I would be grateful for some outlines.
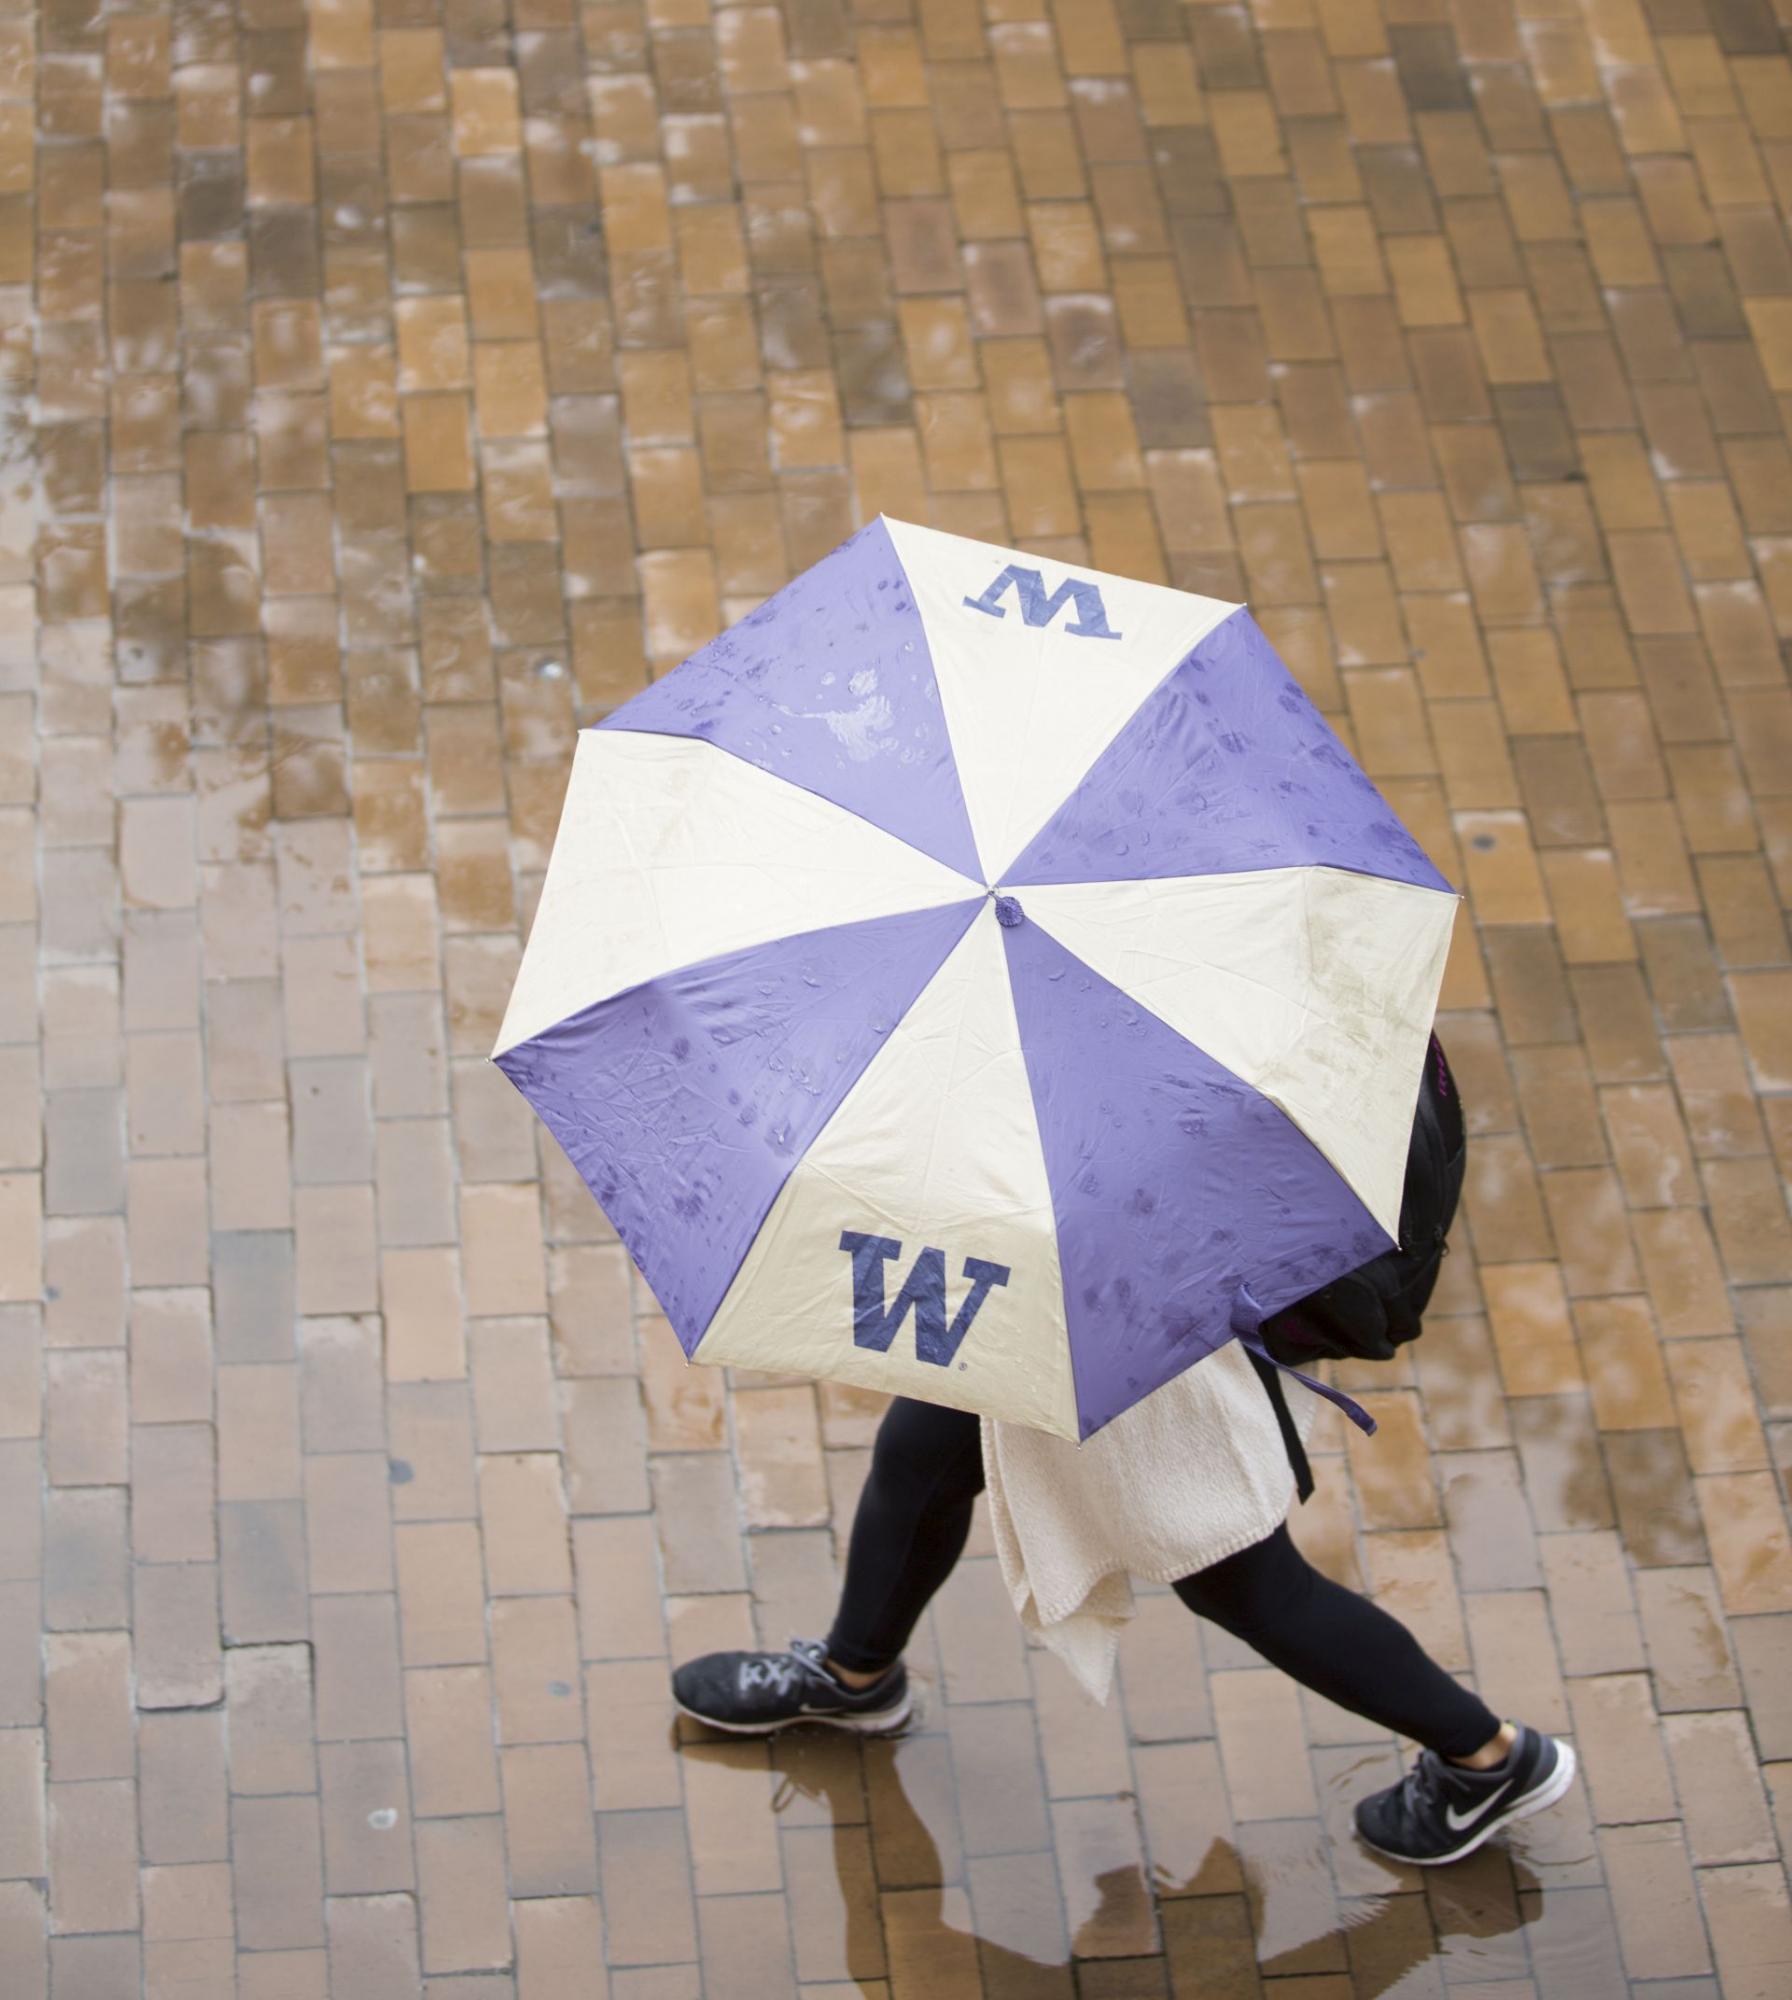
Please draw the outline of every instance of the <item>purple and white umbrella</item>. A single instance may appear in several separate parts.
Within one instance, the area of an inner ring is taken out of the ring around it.
[[[880,518],[720,638],[580,738],[556,847],[494,1057],[548,1125],[613,1221],[692,1359],[845,1380],[1084,1438],[1256,1320],[1385,1249],[1397,1229],[1408,1137],[1457,900],[1240,608]]]

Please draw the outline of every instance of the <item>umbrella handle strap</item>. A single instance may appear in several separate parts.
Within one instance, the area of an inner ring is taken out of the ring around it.
[[[1359,1403],[1343,1392],[1300,1370],[1279,1362],[1268,1351],[1259,1336],[1239,1334],[1238,1338],[1249,1353],[1260,1358],[1279,1371],[1337,1407],[1366,1435],[1374,1435],[1378,1428],[1377,1422]]]
[[[1247,1287],[1239,1286],[1231,1317],[1233,1332],[1247,1351],[1337,1407],[1366,1435],[1374,1435],[1378,1427],[1375,1419],[1351,1397],[1308,1374],[1278,1361],[1262,1341],[1259,1329],[1266,1315]]]

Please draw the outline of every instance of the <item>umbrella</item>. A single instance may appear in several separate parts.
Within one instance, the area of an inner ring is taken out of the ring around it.
[[[1457,899],[1239,607],[881,518],[579,740],[551,864],[495,1053],[604,1207],[692,1360],[841,1379],[1082,1438],[1261,1318],[1386,1249],[1396,1235],[1409,1133]]]

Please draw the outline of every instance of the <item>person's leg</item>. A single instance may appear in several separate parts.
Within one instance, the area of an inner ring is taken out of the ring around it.
[[[828,1641],[795,1639],[784,1651],[714,1653],[681,1665],[673,1675],[674,1696],[685,1714],[736,1733],[767,1734],[795,1723],[820,1722],[869,1734],[901,1728],[911,1710],[902,1653],[917,1620],[961,1554],[983,1477],[978,1419],[967,1414],[898,1398],[880,1425],[866,1484],[855,1515],[839,1609]]]
[[[1484,1750],[1503,1727],[1483,1702],[1428,1656],[1405,1626],[1372,1602],[1332,1581],[1308,1564],[1282,1525],[1268,1538],[1175,1584],[1176,1593],[1188,1607],[1250,1645],[1268,1661],[1337,1704],[1454,1760],[1467,1759]]]
[[[878,1677],[901,1656],[916,1622],[959,1559],[970,1530],[975,1499],[984,1486],[979,1423],[975,1415],[906,1399],[894,1400],[879,1427],[867,1480],[856,1509],[839,1605],[827,1644],[829,1663],[855,1677]]]
[[[1395,1858],[1424,1866],[1454,1861],[1471,1852],[1502,1827],[1555,1804],[1573,1783],[1575,1760],[1572,1748],[1524,1725],[1505,1723],[1426,1654],[1411,1633],[1385,1611],[1320,1574],[1299,1554],[1284,1525],[1263,1541],[1174,1585],[1184,1604],[1251,1645],[1260,1655],[1329,1700],[1425,1746],[1403,1781],[1358,1803],[1355,1822],[1366,1843]]]

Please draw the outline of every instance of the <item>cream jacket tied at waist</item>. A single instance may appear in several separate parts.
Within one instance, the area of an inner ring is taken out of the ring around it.
[[[1062,1657],[1079,1683],[1100,1703],[1108,1698],[1120,1630],[1134,1612],[1131,1576],[1167,1585],[1269,1536],[1289,1514],[1295,1480],[1271,1402],[1245,1351],[1231,1342],[1131,1408],[1082,1445],[1016,1424],[982,1420],[982,1448],[993,1534],[1008,1594],[1026,1631]],[[1289,1411],[1304,1441],[1311,1429],[1320,1400],[1297,1382],[1284,1378]]]

